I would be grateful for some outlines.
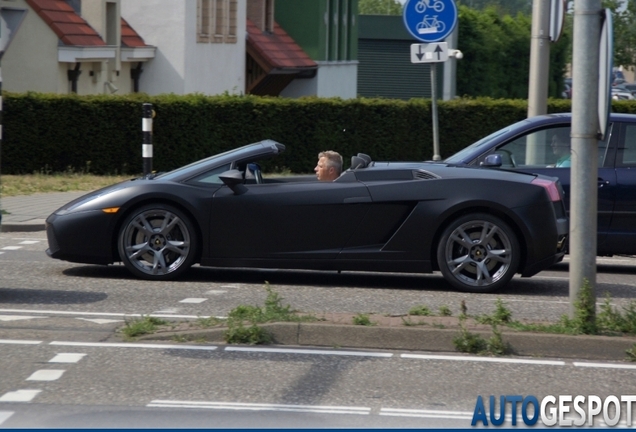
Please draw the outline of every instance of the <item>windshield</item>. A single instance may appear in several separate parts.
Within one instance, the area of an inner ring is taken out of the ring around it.
[[[443,161],[446,163],[455,164],[459,164],[464,163],[464,158],[471,156],[475,154],[474,150],[488,143],[492,140],[510,131],[512,127],[508,127],[497,131],[487,136],[463,149],[448,158]]]
[[[255,146],[252,144],[238,148],[234,149],[205,158],[168,172],[160,174],[153,178],[159,179],[170,180],[179,177],[184,174],[191,173],[196,173],[201,166],[207,165],[214,160],[217,159],[220,161],[225,157],[234,153],[238,154],[242,152],[243,149],[249,148],[253,148]]]

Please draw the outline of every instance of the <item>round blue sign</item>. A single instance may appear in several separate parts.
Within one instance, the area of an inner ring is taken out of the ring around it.
[[[454,29],[457,23],[458,12],[454,0],[407,0],[404,6],[403,13],[403,18],[406,28],[413,37],[424,42],[437,42],[446,38]]]

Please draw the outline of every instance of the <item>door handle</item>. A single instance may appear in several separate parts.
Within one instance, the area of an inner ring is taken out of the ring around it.
[[[603,187],[610,184],[610,181],[603,180],[602,178],[598,178],[597,180],[599,189],[600,188],[604,188]]]

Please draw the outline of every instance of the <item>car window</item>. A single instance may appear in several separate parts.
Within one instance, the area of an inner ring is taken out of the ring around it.
[[[194,182],[208,184],[223,184],[222,180],[218,176],[231,168],[231,164],[228,163],[206,172],[194,178],[189,180],[188,182]]]
[[[566,168],[571,166],[571,152],[570,125],[534,131],[526,135],[517,138],[497,148],[494,152],[502,156],[502,167],[509,168]],[[612,133],[607,133],[605,141],[599,141],[598,147],[599,167],[603,165],[607,151],[607,144]]]
[[[626,124],[625,134],[625,138],[624,147],[619,148],[618,156],[617,165],[622,166],[636,166],[636,125],[632,124]]]

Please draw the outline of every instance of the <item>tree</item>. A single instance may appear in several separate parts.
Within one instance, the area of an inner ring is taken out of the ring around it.
[[[402,11],[403,5],[396,0],[359,0],[358,8],[359,10],[359,14],[370,15],[402,15]]]
[[[625,67],[636,67],[636,0],[604,0],[603,7],[609,8],[612,12],[613,20],[614,52],[614,65],[618,66],[621,65]]]
[[[532,4],[533,0],[456,0],[456,4],[465,6],[472,9],[480,10],[484,10],[488,8],[494,8],[501,16],[508,15],[515,16],[520,13],[530,15],[532,11]]]

